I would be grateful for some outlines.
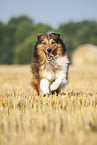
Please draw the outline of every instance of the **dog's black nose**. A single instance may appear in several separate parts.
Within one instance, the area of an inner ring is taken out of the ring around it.
[[[53,49],[49,48],[46,50],[50,53],[52,50]]]

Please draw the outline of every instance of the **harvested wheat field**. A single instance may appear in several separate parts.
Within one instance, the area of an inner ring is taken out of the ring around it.
[[[0,66],[0,145],[88,145],[97,145],[97,66],[70,66],[69,71],[69,83],[64,90],[64,94],[59,94],[57,97],[56,94],[44,97],[42,96],[37,96],[36,92],[30,86],[31,76],[30,65],[18,66],[13,66]]]

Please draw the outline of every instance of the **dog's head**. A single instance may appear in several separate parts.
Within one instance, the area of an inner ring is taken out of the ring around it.
[[[39,55],[41,55],[43,57],[47,58],[48,61],[52,61],[50,60],[54,59],[55,56],[58,55],[58,47],[60,49],[61,48],[62,50],[62,46],[63,45],[59,44],[60,36],[60,34],[55,32],[49,32],[51,33],[47,33],[39,34],[37,36],[37,43],[39,44],[37,44]]]

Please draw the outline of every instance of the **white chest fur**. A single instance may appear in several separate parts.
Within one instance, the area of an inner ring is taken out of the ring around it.
[[[62,88],[67,84],[66,75],[68,65],[69,61],[67,57],[68,56],[64,56],[62,57],[58,57],[51,61],[45,64],[42,69],[42,78],[40,82],[40,88],[41,92],[44,96],[44,94],[49,94],[50,92],[51,91],[52,91]]]
[[[68,56],[61,56],[63,57],[58,57],[51,61],[47,63],[45,67],[42,71],[42,74],[44,78],[50,81],[50,83],[59,77],[64,77],[62,78],[66,77],[66,74],[69,61],[67,57]]]

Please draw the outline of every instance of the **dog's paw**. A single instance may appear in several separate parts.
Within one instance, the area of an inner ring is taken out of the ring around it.
[[[41,95],[44,97],[48,96],[47,97],[50,95],[48,93],[46,94]]]
[[[41,93],[43,97],[44,95],[44,97],[49,95],[49,89],[45,90],[42,90]]]
[[[50,86],[50,90],[53,91],[57,90],[59,86],[57,83],[53,82]]]

